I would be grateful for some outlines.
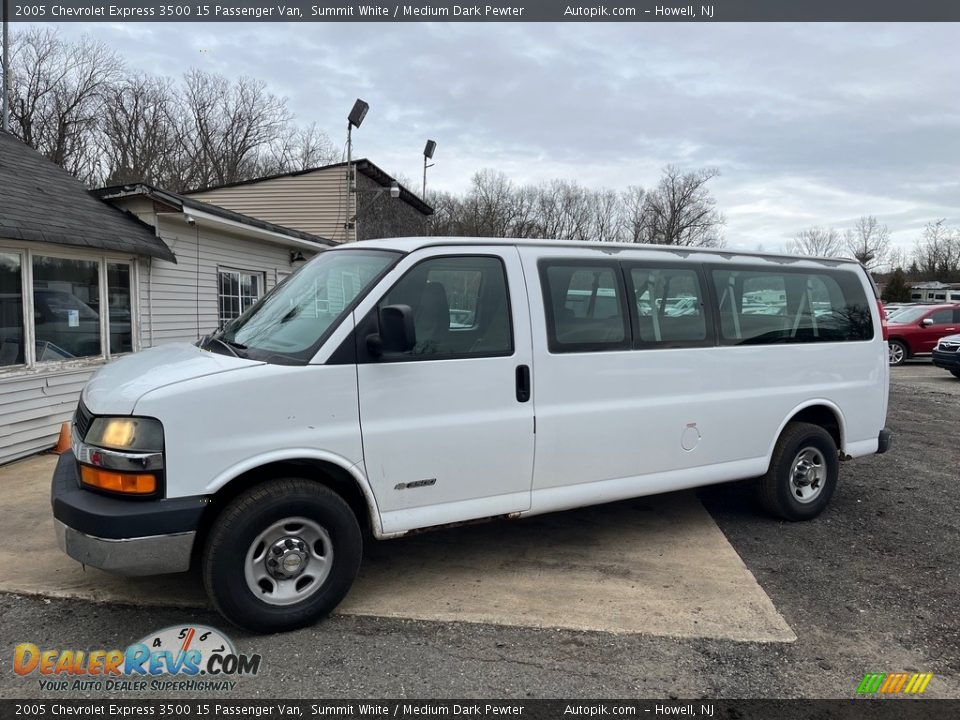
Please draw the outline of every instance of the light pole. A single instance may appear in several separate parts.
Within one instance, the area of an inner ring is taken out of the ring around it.
[[[351,205],[355,206],[355,198],[356,188],[354,178],[352,162],[352,129],[360,127],[369,109],[369,105],[358,97],[348,117],[347,158],[347,212],[349,217],[351,210]],[[353,241],[357,241],[356,220],[356,214],[353,213],[354,222],[348,222],[347,230],[353,229]]]
[[[11,73],[9,65],[9,0],[0,0],[2,3],[3,19],[2,28],[2,63],[3,67],[2,90],[2,130],[9,133],[9,111],[10,77]]]
[[[427,140],[423,153],[424,157],[423,182],[422,198],[425,203],[426,201],[426,189],[427,169],[436,163],[428,163],[429,160],[432,159],[436,148],[436,142],[432,140]]]

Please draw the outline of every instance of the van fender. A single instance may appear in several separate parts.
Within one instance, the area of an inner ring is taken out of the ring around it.
[[[842,460],[845,455],[846,437],[846,425],[844,416],[840,408],[833,402],[823,398],[815,398],[803,402],[792,409],[786,416],[778,428],[770,444],[766,457],[766,464],[769,468],[774,449],[786,426],[797,414],[810,407],[821,406],[825,407],[832,411],[838,422],[841,443],[838,449]]]
[[[286,448],[247,458],[218,474],[205,488],[205,492],[211,496],[239,476],[263,466],[283,461],[316,460],[335,465],[349,473],[359,487],[364,497],[374,536],[381,540],[395,535],[383,532],[380,513],[370,484],[363,470],[362,462],[354,462],[334,453],[310,448]]]

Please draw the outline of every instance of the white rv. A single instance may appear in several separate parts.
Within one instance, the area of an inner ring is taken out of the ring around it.
[[[314,622],[341,602],[357,573],[363,538],[387,539],[425,528],[488,518],[512,518],[753,477],[765,508],[785,520],[813,519],[826,507],[839,481],[839,461],[887,450],[888,353],[881,310],[869,277],[857,262],[655,246],[471,239],[421,238],[361,242],[323,252],[222,331],[194,345],[167,345],[121,359],[99,371],[83,391],[73,428],[73,452],[62,455],[53,482],[53,508],[60,546],[80,562],[123,574],[178,572],[199,561],[207,591],[224,617],[259,632],[284,630]]]

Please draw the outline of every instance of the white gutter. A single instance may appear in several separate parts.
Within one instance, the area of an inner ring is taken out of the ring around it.
[[[285,246],[311,250],[313,252],[320,252],[330,247],[314,242],[305,240],[281,233],[255,227],[229,219],[191,207],[183,207],[182,214],[184,219],[192,218],[199,224],[229,229],[232,233],[246,237],[257,239]]]

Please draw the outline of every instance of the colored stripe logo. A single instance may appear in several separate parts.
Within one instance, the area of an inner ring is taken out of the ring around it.
[[[924,692],[933,677],[932,673],[904,673],[869,673],[864,676],[856,691],[857,694],[903,694],[918,695]]]

